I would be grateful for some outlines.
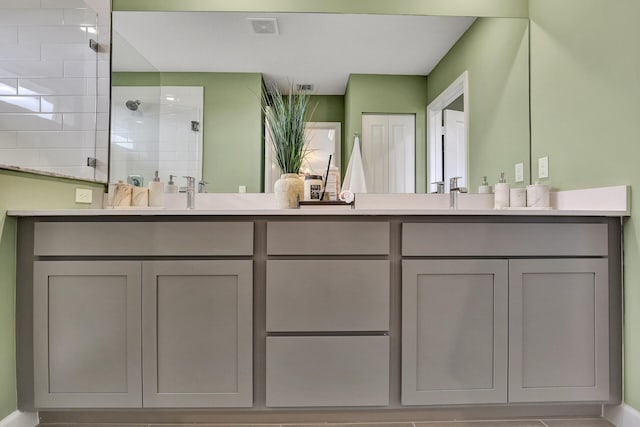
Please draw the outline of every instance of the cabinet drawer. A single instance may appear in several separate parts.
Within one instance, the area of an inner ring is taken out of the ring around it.
[[[356,406],[380,406],[389,404],[389,336],[345,336],[335,337],[317,336],[315,337],[268,337],[266,347],[266,406],[271,407],[283,407]]]
[[[266,296],[267,331],[386,331],[389,327],[389,283],[390,279],[389,262],[385,260],[272,260],[267,262],[267,283]]]
[[[402,229],[402,256],[607,256],[608,252],[607,224],[524,223],[404,223]]]
[[[253,255],[253,222],[159,222],[41,222],[35,224],[35,234],[34,251],[36,256],[124,256],[147,255],[167,256],[206,255]]]
[[[389,226],[387,222],[360,221],[356,222],[310,221],[295,222],[290,221],[268,223],[267,252],[271,255],[385,255],[389,253]]]

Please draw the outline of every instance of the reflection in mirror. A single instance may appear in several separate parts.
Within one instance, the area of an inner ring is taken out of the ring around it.
[[[341,165],[341,122],[307,122],[305,126],[305,138],[307,142],[307,154],[301,168],[301,173],[313,175],[320,175],[324,174],[327,167],[329,156],[331,156],[331,166]],[[280,178],[281,173],[276,163],[273,158],[272,149],[272,144],[269,132],[265,129],[265,165],[271,165],[265,168],[265,192],[273,192],[274,185],[277,179]]]
[[[388,186],[377,191],[429,191],[427,139],[428,131],[427,106],[465,71],[469,72],[468,147],[468,186],[472,186],[482,175],[497,176],[502,169],[509,179],[515,162],[529,165],[528,86],[528,20],[513,18],[489,18],[291,13],[171,12],[114,12],[113,85],[204,86],[202,176],[211,192],[236,192],[241,185],[252,193],[270,188],[264,178],[271,165],[265,161],[264,124],[259,103],[263,80],[279,82],[285,86],[291,82],[311,84],[319,106],[311,119],[315,122],[340,122],[342,130],[341,173],[348,162],[355,132],[362,135],[363,152],[367,146],[362,120],[367,114],[388,115],[414,115],[413,176],[407,179],[413,183],[400,190]],[[249,18],[276,18],[278,34],[254,34]],[[143,59],[129,60],[132,51],[139,52]],[[378,178],[378,172],[369,171],[370,175]],[[180,28],[179,33],[166,28]]]
[[[111,143],[111,158],[110,177],[113,182],[121,181],[147,186],[157,170],[162,182],[168,182],[170,175],[181,177],[186,176],[193,176],[199,181],[202,176],[202,133],[203,87],[173,86],[124,86],[113,88],[112,96]]]
[[[449,192],[450,179],[456,177],[459,187],[466,187],[468,179],[468,138],[467,123],[469,122],[468,109],[465,105],[470,97],[465,95],[468,91],[468,72],[465,72],[434,100],[427,106],[428,133],[427,140],[429,161],[428,166],[428,176],[431,187],[431,192],[437,192],[443,188],[445,192]]]

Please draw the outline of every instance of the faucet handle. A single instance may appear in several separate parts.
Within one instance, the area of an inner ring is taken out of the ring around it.
[[[206,186],[209,182],[203,180],[199,180],[201,181],[198,181],[198,193],[206,193]]]
[[[437,194],[441,194],[444,193],[444,186],[445,182],[443,181],[438,181],[430,183],[435,186],[436,184],[436,192]]]
[[[451,177],[449,183],[449,187],[452,188],[458,188],[458,179],[462,179],[462,177],[458,176],[456,177]]]

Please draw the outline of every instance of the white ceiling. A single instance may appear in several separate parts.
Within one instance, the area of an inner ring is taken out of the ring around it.
[[[284,88],[289,82],[313,84],[315,94],[344,94],[349,74],[374,74],[427,75],[474,21],[474,17],[441,17],[431,16],[343,14],[192,12],[113,12],[113,71],[214,72],[263,72],[266,81],[274,81]],[[255,35],[247,18],[277,18],[279,35]]]

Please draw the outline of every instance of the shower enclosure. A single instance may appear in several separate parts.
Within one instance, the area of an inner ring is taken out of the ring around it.
[[[203,87],[151,86],[114,86],[112,92],[111,150],[110,167],[110,182],[116,182],[120,180],[138,185],[147,186],[157,169],[162,181],[166,183],[169,179],[169,175],[181,176],[193,176],[200,181],[202,176],[202,135],[204,131],[204,125],[202,121],[203,105]]]

